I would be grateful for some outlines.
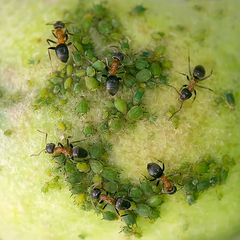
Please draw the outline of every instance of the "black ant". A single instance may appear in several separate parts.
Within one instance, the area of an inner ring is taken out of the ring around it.
[[[190,62],[190,56],[188,56],[188,63],[189,71],[189,75],[188,75],[184,73],[179,73],[187,77],[187,79],[189,82],[189,84],[186,84],[181,87],[180,91],[177,90],[174,86],[168,85],[168,86],[172,87],[176,90],[179,95],[179,99],[181,102],[181,104],[178,110],[173,113],[169,119],[169,120],[177,113],[182,109],[183,103],[183,102],[192,97],[192,91],[194,94],[193,102],[195,101],[196,97],[196,92],[195,87],[204,88],[202,89],[207,89],[213,92],[213,90],[209,88],[199,85],[198,84],[199,81],[202,81],[208,78],[212,75],[213,71],[213,69],[210,74],[206,76],[204,75],[206,74],[205,69],[202,65],[198,65],[194,67],[193,72],[191,71]]]
[[[73,143],[79,142],[81,141],[75,141],[70,143],[68,137],[67,139],[67,143],[64,147],[64,145],[60,143],[57,144],[57,146],[53,143],[47,143],[47,138],[48,134],[38,130],[40,133],[44,133],[45,135],[45,139],[46,145],[45,149],[41,150],[38,154],[33,154],[30,156],[38,156],[44,151],[49,154],[52,154],[54,158],[55,157],[60,156],[61,154],[65,156],[65,157],[69,159],[74,160],[74,158],[86,158],[88,155],[88,151],[83,148],[77,146],[75,147],[74,148]],[[64,166],[66,162],[66,160],[65,159]]]
[[[164,175],[164,170],[165,168],[163,163],[162,169],[157,163],[150,163],[148,164],[147,165],[147,169],[150,176],[154,178],[149,181],[153,181],[157,180],[157,184],[156,184],[158,187],[160,180],[162,183],[164,191],[163,193],[169,194],[173,194],[177,191],[177,187],[169,180],[167,176]]]
[[[106,203],[102,209],[106,209],[105,208],[108,204],[114,206],[117,213],[120,217],[119,210],[127,210],[131,207],[131,203],[127,199],[121,198],[123,197],[115,198],[111,197],[106,194],[102,194],[102,191],[98,188],[94,188],[91,194],[92,198],[100,201],[98,202],[101,203],[105,202]]]
[[[56,21],[53,25],[54,29],[52,31],[53,36],[57,39],[57,42],[54,41],[50,39],[47,39],[47,42],[50,46],[50,42],[53,43],[57,44],[56,47],[49,47],[48,50],[49,58],[51,62],[50,50],[55,50],[55,52],[57,56],[61,61],[65,63],[67,62],[69,57],[69,53],[68,46],[69,46],[73,43],[70,42],[66,44],[66,43],[68,39],[68,35],[74,35],[68,31],[65,26],[66,23],[64,23],[61,21]],[[51,25],[49,24],[48,24],[46,25]]]
[[[107,77],[106,85],[106,89],[110,95],[114,96],[118,91],[119,87],[119,80],[121,80],[122,79],[116,76],[116,75],[119,68],[124,58],[124,54],[120,52],[116,52],[118,53],[114,53],[112,58],[113,58],[111,65],[108,70],[108,76],[104,75],[103,76]]]

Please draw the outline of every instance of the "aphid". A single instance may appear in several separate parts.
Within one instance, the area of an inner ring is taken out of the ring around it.
[[[187,80],[190,82],[187,84],[183,85],[179,91],[174,87],[170,85],[167,85],[173,87],[177,92],[179,95],[179,99],[181,102],[179,109],[173,113],[169,119],[169,120],[177,113],[182,109],[183,103],[185,101],[191,98],[192,96],[192,91],[194,94],[193,103],[196,98],[196,92],[195,87],[197,87],[209,90],[213,92],[213,90],[204,86],[198,85],[198,81],[202,81],[208,78],[212,75],[213,71],[213,69],[210,74],[206,76],[204,75],[206,74],[205,69],[202,65],[198,65],[194,67],[193,71],[191,71],[190,62],[190,56],[188,56],[188,63],[189,71],[189,75],[188,75],[184,73],[179,73],[187,77]]]
[[[154,178],[149,181],[153,181],[157,180],[157,186],[158,186],[160,181],[161,181],[163,186],[164,192],[162,193],[173,194],[177,191],[177,187],[169,180],[167,176],[164,175],[164,163],[162,168],[156,163],[150,163],[148,164],[147,165],[147,169],[150,176]]]
[[[53,143],[47,143],[47,138],[48,134],[38,130],[40,133],[44,133],[45,135],[45,139],[46,145],[45,149],[41,150],[38,154],[33,154],[30,156],[37,156],[41,154],[44,151],[49,154],[52,154],[54,158],[62,154],[63,155],[67,158],[73,160],[75,159],[73,158],[86,158],[88,155],[88,151],[78,146],[73,147],[73,143],[79,142],[81,141],[75,141],[70,143],[68,137],[67,140],[67,144],[64,146],[63,144],[59,143],[57,145]]]
[[[223,95],[225,96],[225,101],[229,108],[233,110],[235,107],[235,100],[234,96],[232,92],[227,92]]]
[[[111,197],[106,194],[102,194],[102,191],[100,189],[96,188],[94,188],[91,194],[92,198],[98,200],[100,204],[101,203],[106,202],[103,208],[104,210],[107,205],[108,204],[114,206],[119,216],[119,210],[126,210],[130,208],[131,206],[131,202],[126,199],[121,197],[117,198],[115,198]]]
[[[116,76],[116,75],[119,68],[124,58],[124,55],[120,52],[116,52],[118,53],[114,53],[112,58],[113,58],[111,65],[108,70],[108,74],[106,84],[106,89],[110,95],[114,96],[118,91],[119,87],[119,80],[121,80],[122,79]]]
[[[54,29],[52,31],[53,36],[57,39],[57,42],[50,39],[47,39],[47,42],[50,46],[50,42],[53,43],[57,44],[56,47],[49,47],[48,50],[49,58],[51,62],[51,57],[49,49],[50,50],[55,50],[55,52],[57,56],[61,61],[65,63],[67,62],[69,57],[69,53],[68,46],[72,44],[71,42],[67,43],[66,43],[68,39],[68,35],[73,35],[66,29],[65,24],[67,24],[62,22],[62,21],[56,21],[53,25]],[[46,25],[51,25],[49,24],[48,24]]]

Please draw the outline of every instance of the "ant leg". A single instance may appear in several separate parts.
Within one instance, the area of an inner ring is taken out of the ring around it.
[[[49,45],[50,45],[50,42],[56,44],[58,44],[56,42],[50,39],[48,39],[46,40]]]
[[[181,72],[176,72],[184,76],[186,76],[187,80],[190,81],[189,75],[186,74]]]
[[[59,141],[58,146],[63,147],[64,147]]]
[[[197,84],[196,86],[201,88],[206,89],[213,92],[215,91],[211,89]]]
[[[176,114],[181,110],[183,105],[183,101],[182,101],[179,109],[172,114],[172,116],[167,120],[171,120],[175,114]]]
[[[180,95],[181,95],[179,91],[173,86],[169,84],[165,84],[168,86],[173,88],[173,90],[174,88],[176,92]]]
[[[204,80],[208,78],[212,75],[213,71],[212,69],[210,73],[210,74],[200,80],[200,81]]]
[[[106,203],[102,209],[103,210],[106,208],[107,204]]]
[[[57,38],[57,36],[55,34],[55,30],[52,30],[52,33],[55,38]]]
[[[48,53],[51,64],[52,69],[53,69],[51,57],[49,49],[50,50],[55,50],[57,48],[53,47],[49,47],[48,49]]]
[[[158,180],[156,184],[156,186],[158,186],[160,182],[160,180]]]
[[[195,101],[197,94],[196,90],[194,88],[194,97],[192,103]]]
[[[117,208],[115,208],[116,211],[119,217],[120,216],[121,217],[119,212]]]
[[[189,73],[192,79],[192,75],[190,63],[190,54],[188,52],[188,63]],[[189,81],[189,77],[187,77],[188,79]]]
[[[68,46],[72,45],[72,42],[70,42],[66,45]]]
[[[184,84],[186,85],[182,85],[182,86],[179,91],[180,91],[184,88],[188,86],[189,85]]]
[[[66,29],[66,34],[70,35],[74,35],[75,34],[71,33],[67,30]]]

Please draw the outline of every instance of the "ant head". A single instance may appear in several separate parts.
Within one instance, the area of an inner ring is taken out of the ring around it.
[[[113,59],[116,59],[120,61],[121,63],[124,59],[124,54],[120,52],[117,52],[113,54]]]
[[[118,198],[115,205],[118,210],[126,210],[130,208],[131,206],[131,205],[130,201],[127,200],[123,198]]]
[[[97,188],[94,188],[91,194],[92,198],[97,199],[99,199],[101,192],[101,190]]]
[[[148,165],[147,163],[147,168],[148,172],[151,177],[158,178],[162,176],[164,171],[163,170],[157,163],[149,163]]]
[[[192,93],[187,89],[189,88],[184,88],[181,90],[180,99],[183,101],[189,99],[192,95]]]
[[[53,25],[55,29],[61,28],[65,28],[65,23],[64,23],[61,21],[56,21]]]
[[[197,65],[193,70],[193,77],[198,80],[201,80],[205,75],[205,70],[203,66],[201,65]]]
[[[72,151],[73,151],[73,157],[76,158],[74,157],[79,158],[85,158],[89,155],[88,154],[87,150],[84,149],[80,147],[74,147]]]
[[[45,149],[47,153],[52,154],[54,151],[56,145],[53,143],[48,143],[47,145],[46,143],[46,148]]]

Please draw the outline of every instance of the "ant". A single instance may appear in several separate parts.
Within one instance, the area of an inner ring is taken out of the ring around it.
[[[38,156],[44,151],[49,154],[52,154],[54,158],[62,154],[63,155],[67,158],[72,160],[74,160],[74,158],[86,158],[88,155],[88,151],[83,148],[77,146],[75,147],[74,148],[73,143],[79,142],[81,141],[75,141],[70,143],[68,137],[67,139],[67,143],[64,147],[64,145],[60,143],[57,144],[57,146],[53,143],[47,143],[47,140],[48,134],[38,130],[38,132],[45,134],[45,139],[46,145],[45,149],[41,150],[38,154],[33,154],[30,156]],[[66,159],[64,163],[65,166],[67,159]]]
[[[103,76],[107,77],[106,85],[106,89],[110,95],[114,96],[118,91],[119,87],[119,80],[121,80],[122,79],[116,76],[116,75],[119,68],[124,58],[124,54],[120,52],[116,52],[118,53],[114,53],[112,59],[113,57],[113,59],[112,63],[110,67],[107,67],[108,71],[108,76],[104,75]]]
[[[61,21],[57,21],[53,24],[46,24],[49,25],[53,25],[54,29],[52,31],[53,36],[57,39],[57,42],[50,39],[47,39],[47,42],[50,46],[50,42],[53,43],[57,44],[56,47],[49,47],[48,50],[49,58],[51,62],[51,57],[49,49],[50,50],[55,50],[55,52],[58,58],[64,63],[68,62],[69,54],[68,45],[69,47],[72,43],[71,42],[67,43],[66,43],[68,39],[68,35],[74,35],[68,31],[65,26],[66,23],[64,23]]]
[[[199,81],[202,81],[208,78],[212,75],[213,71],[212,69],[210,73],[210,74],[206,76],[204,75],[206,74],[205,69],[202,65],[198,65],[194,67],[193,71],[191,71],[190,60],[190,56],[188,56],[188,61],[189,75],[188,75],[184,73],[179,73],[185,76],[189,82],[189,84],[186,84],[181,87],[180,91],[177,90],[174,86],[170,85],[167,86],[173,87],[176,90],[179,95],[179,99],[181,102],[179,109],[173,113],[169,119],[169,120],[182,109],[183,103],[183,102],[192,97],[192,91],[194,94],[193,102],[195,101],[197,92],[196,93],[195,87],[197,87],[209,90],[213,92],[213,90],[209,88],[199,85],[198,84]]]
[[[177,187],[164,175],[164,170],[165,168],[163,163],[162,169],[157,163],[150,163],[148,164],[147,165],[147,169],[150,176],[154,178],[149,181],[153,181],[157,180],[157,184],[156,184],[158,187],[160,180],[162,183],[164,191],[163,193],[170,194],[170,195],[175,193],[177,191]]]
[[[120,217],[120,215],[118,210],[126,210],[130,208],[131,206],[131,202],[126,199],[120,197],[116,199],[107,195],[108,194],[102,194],[102,191],[98,188],[94,188],[91,194],[92,198],[100,201],[98,202],[101,203],[105,202],[106,203],[102,209],[106,209],[105,208],[108,204],[114,206],[117,213]],[[124,216],[126,215],[121,215]]]

